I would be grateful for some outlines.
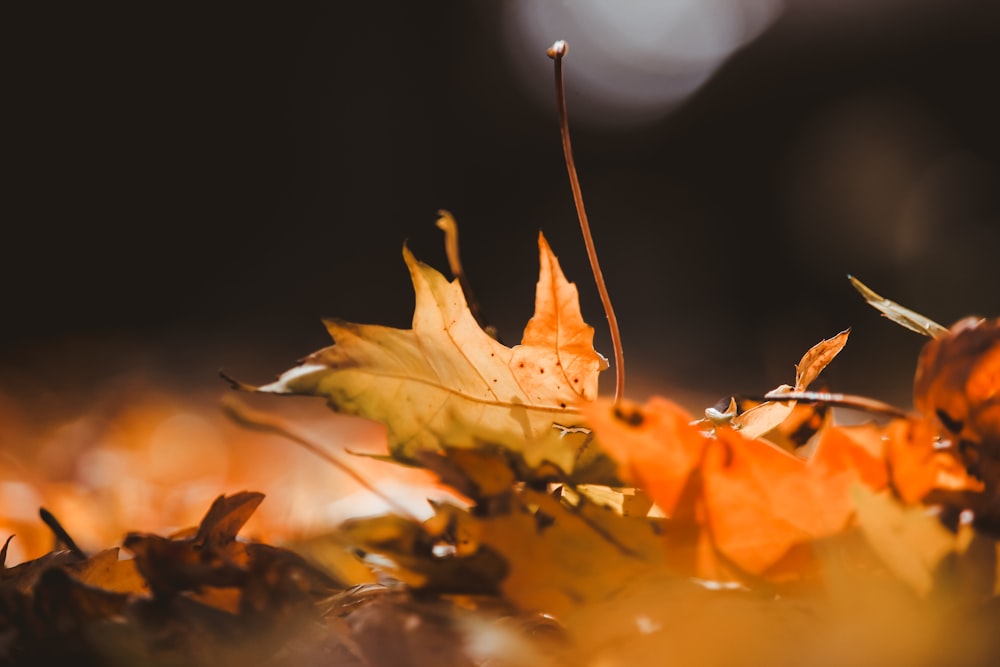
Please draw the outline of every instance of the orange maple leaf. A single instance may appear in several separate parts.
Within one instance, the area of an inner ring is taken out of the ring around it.
[[[1000,319],[986,320],[971,317],[960,320],[943,335],[928,342],[921,352],[914,382],[914,406],[936,426],[939,433],[954,443],[958,454],[970,469],[994,489],[1000,486]]]
[[[921,419],[893,421],[885,428],[886,458],[892,477],[892,485],[899,498],[906,504],[915,504],[925,500],[934,490],[958,493],[983,491],[983,485],[969,474],[961,461],[948,449],[942,449],[936,428],[931,420]]]
[[[704,433],[691,424],[692,416],[669,400],[654,397],[644,406],[628,405],[617,408],[606,399],[583,408],[602,448],[620,464],[620,475],[644,490],[668,516],[679,522],[682,535],[668,536],[668,540],[684,542],[693,549],[684,556],[693,575],[715,577],[744,573],[774,579],[786,578],[802,567],[798,558],[794,569],[784,562],[812,541],[838,533],[851,523],[854,508],[849,492],[851,485],[861,483],[873,489],[884,488],[889,482],[879,439],[857,427],[830,427],[824,431],[813,455],[808,460],[791,454],[763,439],[749,439],[729,427],[716,427],[714,434]]]
[[[514,347],[510,365],[520,385],[528,395],[541,400],[553,401],[553,396],[571,401],[582,400],[589,401],[597,398],[599,373],[608,368],[608,361],[593,348],[594,328],[584,322],[579,305],[579,298],[576,286],[565,278],[557,259],[543,235],[538,236],[540,270],[536,290],[535,312],[524,329],[521,344]]]

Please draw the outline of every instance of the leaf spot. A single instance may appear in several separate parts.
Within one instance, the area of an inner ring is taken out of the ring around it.
[[[937,409],[936,415],[940,421],[951,433],[956,434],[960,433],[963,429],[964,425],[963,421],[951,417],[947,412],[942,409]]]
[[[555,523],[555,517],[538,510],[535,515],[536,527],[539,534],[543,533],[545,529],[551,526]]]
[[[626,413],[620,408],[615,408],[614,414],[616,418],[623,421],[630,426],[637,427],[642,425],[644,421],[644,417],[640,411],[636,410]]]

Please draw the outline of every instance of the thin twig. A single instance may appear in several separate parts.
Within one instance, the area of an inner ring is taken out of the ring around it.
[[[575,204],[591,267],[609,325],[612,340],[615,363],[616,378],[615,403],[619,403],[624,394],[624,383],[625,377],[622,347],[619,328],[598,260],[582,196],[582,192],[576,170],[571,146],[563,76],[562,60],[566,53],[568,46],[564,40],[558,40],[547,51],[547,55],[555,62],[555,85],[557,109],[565,161]]]
[[[76,556],[82,560],[86,560],[87,556],[71,537],[54,515],[42,506],[39,510],[40,518],[53,533],[57,540]]]
[[[349,466],[318,445],[295,432],[288,423],[276,416],[255,410],[230,395],[225,395],[222,401],[222,411],[234,422],[247,428],[281,436],[299,445],[342,471],[364,488],[381,499],[399,515],[411,519],[419,524],[420,520],[415,517],[411,511],[381,491],[361,475]]]
[[[806,391],[774,391],[766,394],[758,400],[781,402],[794,401],[804,403],[817,403],[837,407],[848,408],[865,411],[897,418],[909,418],[915,416],[902,409],[879,400],[857,395],[837,393]]]

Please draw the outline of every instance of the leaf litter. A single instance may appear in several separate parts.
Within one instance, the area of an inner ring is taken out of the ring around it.
[[[609,364],[593,347],[593,330],[582,318],[575,289],[542,235],[535,311],[518,346],[506,347],[482,317],[458,258],[455,220],[442,211],[453,281],[402,249],[417,298],[411,329],[326,320],[333,342],[266,384],[230,383],[243,392],[322,397],[334,411],[378,422],[387,430],[385,462],[429,470],[454,500],[431,500],[428,519],[400,509],[344,521],[328,533],[272,545],[239,536],[265,496],[251,490],[217,497],[197,526],[168,535],[130,532],[119,546],[87,555],[47,510],[40,515],[56,536],[56,550],[8,568],[9,537],[0,552],[0,664],[232,665],[550,665],[554,666],[828,664],[980,665],[1000,660],[998,548],[1000,522],[1000,319],[966,318],[948,329],[850,279],[867,301],[893,321],[930,337],[916,364],[913,413],[861,397],[808,389],[847,343],[849,329],[817,344],[800,357],[794,381],[755,399],[734,396],[699,419],[668,398],[653,396],[644,403],[598,395],[598,376]],[[306,443],[288,428],[229,405],[243,424]],[[870,421],[840,425],[830,405],[870,411]],[[618,390],[623,386],[620,349],[615,350]],[[565,44],[553,51],[558,77]],[[351,464],[324,456],[344,471]]]
[[[88,555],[72,546],[0,571],[0,654],[7,665],[74,659],[85,664],[604,665],[658,664],[665,655],[685,666],[840,659],[857,664],[972,664],[1000,653],[989,625],[997,620],[996,479],[989,464],[996,453],[997,322],[969,321],[928,343],[918,363],[915,400],[919,413],[842,427],[829,414],[813,425],[809,438],[790,439],[782,427],[795,414],[781,398],[802,395],[847,342],[847,330],[809,349],[796,366],[795,385],[781,387],[729,419],[698,419],[669,399],[654,396],[644,404],[598,397],[595,377],[608,365],[592,348],[593,330],[580,318],[576,292],[540,236],[541,271],[534,315],[520,347],[503,347],[474,320],[459,285],[405,254],[418,296],[413,330],[335,323],[335,343],[268,385],[234,384],[243,391],[322,395],[333,409],[378,421],[388,428],[386,461],[430,470],[463,501],[434,501],[427,520],[399,511],[346,520],[331,532],[278,546],[242,539],[238,533],[265,497],[256,492],[218,496],[198,526],[168,536],[129,532],[118,547]],[[53,517],[50,524],[63,544],[73,541]]]

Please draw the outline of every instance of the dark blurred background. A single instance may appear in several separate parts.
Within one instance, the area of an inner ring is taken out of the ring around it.
[[[921,338],[882,319],[849,286],[850,272],[883,294],[949,325],[963,315],[1000,316],[1000,4],[965,0],[717,0],[713,2],[400,2],[143,4],[104,8],[86,4],[6,10],[10,70],[3,83],[6,114],[0,389],[27,397],[96,387],[117,374],[141,368],[183,383],[214,384],[219,367],[248,382],[263,382],[327,342],[322,316],[408,327],[413,299],[400,252],[405,241],[423,261],[447,270],[436,211],[450,209],[459,222],[466,269],[487,314],[507,342],[516,341],[532,310],[540,229],[581,291],[584,315],[597,329],[597,347],[611,357],[609,337],[587,264],[562,160],[546,47],[560,37],[569,41],[566,75],[575,154],[601,260],[622,328],[632,399],[659,391],[696,406],[731,392],[761,392],[793,379],[795,362],[810,345],[852,326],[851,342],[823,376],[834,389],[905,403]]]

